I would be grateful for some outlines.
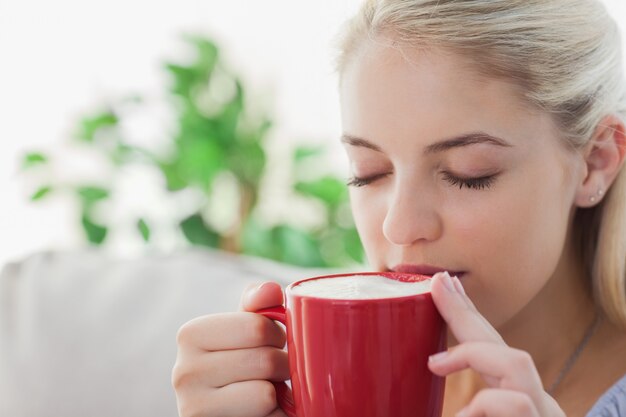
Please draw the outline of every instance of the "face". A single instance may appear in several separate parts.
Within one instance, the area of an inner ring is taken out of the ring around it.
[[[463,58],[441,51],[401,51],[372,43],[356,54],[343,72],[340,92],[345,146],[351,166],[351,199],[353,214],[371,266],[377,270],[395,270],[431,274],[439,270],[447,270],[459,275],[467,292],[483,315],[497,327],[513,317],[536,296],[556,272],[558,264],[569,261],[563,257],[577,184],[584,174],[577,154],[565,148],[550,117],[525,105],[518,88],[503,80],[481,77]]]

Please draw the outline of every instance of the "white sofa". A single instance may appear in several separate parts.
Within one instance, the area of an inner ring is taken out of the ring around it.
[[[0,417],[170,417],[177,416],[175,396],[170,384],[170,374],[176,353],[176,332],[181,324],[199,315],[237,310],[241,292],[248,283],[274,279],[284,285],[304,277],[334,271],[310,270],[214,251],[195,249],[176,254],[147,256],[136,259],[118,259],[96,251],[42,253],[5,266],[0,276]]]

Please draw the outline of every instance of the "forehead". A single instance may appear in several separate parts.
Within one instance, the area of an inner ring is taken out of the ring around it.
[[[523,92],[520,87],[504,79],[481,75],[470,60],[448,51],[433,48],[427,49],[394,48],[385,43],[379,43],[372,41],[363,46],[344,69],[340,90],[343,126],[346,133],[386,139],[391,128],[396,138],[424,137],[434,139],[475,131],[483,131],[498,136],[536,136],[536,129],[543,130],[543,136],[549,131],[557,133],[549,115],[533,108],[523,99]]]

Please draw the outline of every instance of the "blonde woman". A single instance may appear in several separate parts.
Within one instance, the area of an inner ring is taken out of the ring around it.
[[[590,0],[369,0],[345,28],[338,61],[344,143],[354,177],[349,181],[353,213],[372,269],[432,273],[434,301],[450,328],[449,351],[431,358],[429,366],[434,373],[447,376],[443,416],[626,416],[626,175],[624,171],[626,92],[617,27],[599,2]],[[288,379],[284,332],[271,321],[255,314],[242,312],[201,317],[183,326],[179,334],[179,353],[173,376],[181,416],[286,416],[277,406],[272,381]],[[242,310],[251,311],[283,302],[279,285],[268,282],[243,294]]]

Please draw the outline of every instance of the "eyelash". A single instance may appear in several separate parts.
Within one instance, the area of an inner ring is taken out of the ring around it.
[[[368,185],[377,180],[385,177],[389,175],[390,174],[383,174],[375,175],[371,177],[364,178],[358,177],[353,177],[348,180],[347,185],[351,187],[362,187]]]
[[[444,175],[444,179],[449,182],[453,186],[459,186],[459,189],[461,189],[465,186],[469,189],[482,190],[490,188],[493,184],[497,175],[493,175],[475,178],[464,178],[456,177],[446,172]]]
[[[451,186],[457,186],[461,189],[466,186],[469,189],[482,190],[490,188],[493,184],[496,178],[497,174],[483,177],[473,178],[463,178],[454,176],[446,172],[444,174],[444,178]],[[353,177],[347,181],[347,185],[353,187],[362,187],[368,185],[377,180],[390,175],[387,173],[365,178]]]

